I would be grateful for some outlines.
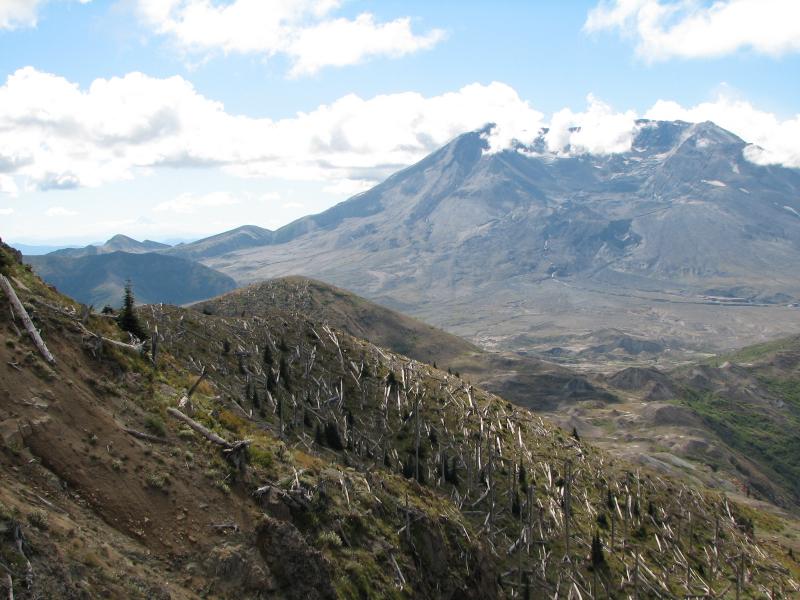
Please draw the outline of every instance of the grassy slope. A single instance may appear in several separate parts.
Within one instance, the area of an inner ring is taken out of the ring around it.
[[[672,374],[682,389],[680,401],[695,410],[704,420],[727,444],[743,453],[762,467],[767,475],[789,491],[793,504],[800,504],[800,430],[800,337],[794,337],[750,347],[715,358],[699,368],[683,368]]]
[[[760,531],[784,526],[715,496],[648,473],[629,470],[521,409],[449,375],[342,333],[319,331],[305,315],[275,309],[250,318],[215,316],[169,307],[144,307],[142,315],[152,329],[158,325],[160,354],[157,371],[142,357],[108,348],[91,350],[69,314],[76,304],[47,288],[17,265],[5,266],[59,362],[46,366],[27,340],[14,332],[7,306],[0,307],[3,377],[0,387],[0,423],[7,432],[0,458],[4,486],[0,490],[0,529],[7,533],[20,523],[34,571],[34,590],[24,590],[24,568],[6,534],[0,542],[0,558],[12,573],[18,597],[44,596],[181,597],[508,597],[515,582],[528,580],[533,592],[576,586],[586,597],[597,575],[617,598],[631,593],[682,595],[686,569],[679,556],[688,557],[694,591],[703,577],[716,590],[730,589],[736,557],[744,553],[750,574],[742,597],[759,597],[773,585],[796,589],[789,570],[798,568],[781,549],[763,540]],[[215,447],[166,414],[203,366],[209,374],[191,400],[193,417],[226,439],[250,439],[249,466],[243,473],[231,467]],[[563,503],[567,460],[573,469],[569,545],[567,554]],[[590,537],[597,531],[604,546],[605,565],[593,571],[587,559]],[[124,433],[122,425],[167,438],[168,444],[147,444]],[[104,335],[123,337],[110,321],[92,316],[86,326]],[[704,558],[719,519],[719,565]],[[509,551],[524,530],[530,514],[530,551]],[[445,482],[436,471],[444,456],[450,476]],[[533,504],[528,508],[522,479],[531,486]],[[687,514],[693,515],[692,535],[687,534]],[[273,492],[254,497],[266,483]],[[614,544],[607,527],[617,524]],[[565,553],[575,567],[563,569]],[[638,579],[630,576],[638,556]]]
[[[551,409],[576,400],[614,400],[606,391],[597,388],[584,377],[561,367],[538,360],[515,355],[486,352],[461,338],[326,283],[302,277],[285,277],[246,287],[213,299],[195,304],[194,308],[218,315],[258,315],[275,308],[312,315],[314,319],[393,351],[462,375],[463,377],[520,405],[536,409]]]

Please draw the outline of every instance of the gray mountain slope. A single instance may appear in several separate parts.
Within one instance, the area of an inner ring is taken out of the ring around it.
[[[671,340],[680,348],[732,347],[800,328],[800,312],[786,307],[800,296],[800,171],[755,165],[744,158],[745,141],[711,123],[642,122],[631,151],[622,154],[558,157],[527,148],[488,154],[482,131],[464,134],[425,159],[370,190],[317,215],[302,219],[264,236],[261,244],[221,254],[196,252],[191,256],[245,283],[292,273],[319,277],[409,313],[487,346],[499,345],[508,349],[546,349],[555,337],[613,328],[629,335]],[[584,349],[566,339],[568,353]],[[182,248],[202,248],[203,241]]]

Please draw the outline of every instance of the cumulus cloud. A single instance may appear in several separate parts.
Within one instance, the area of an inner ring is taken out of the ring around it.
[[[237,205],[240,201],[231,194],[227,192],[214,192],[202,195],[197,195],[189,193],[184,193],[173,199],[160,203],[154,207],[155,211],[163,212],[167,211],[180,214],[193,214],[199,209]]]
[[[495,123],[487,137],[492,152],[512,147],[515,141],[531,143],[546,126],[545,149],[556,154],[611,153],[629,150],[635,131],[635,111],[618,112],[590,94],[584,111],[560,110],[548,120],[505,83],[471,84],[456,91],[427,97],[413,91],[365,98],[352,94],[286,119],[255,118],[227,113],[223,104],[201,95],[182,77],[152,78],[137,72],[113,79],[98,79],[84,89],[66,79],[28,67],[13,73],[0,89],[0,192],[14,195],[18,190],[93,187],[152,173],[155,169],[218,168],[234,176],[320,182],[325,190],[334,193],[356,193],[420,159],[459,134]],[[750,160],[800,166],[800,116],[784,121],[743,101],[722,96],[715,101],[687,108],[670,101],[658,101],[644,116],[657,119],[712,120],[758,146],[748,151]],[[185,214],[198,206],[221,206],[237,198],[211,194],[176,198],[163,203],[159,210]]]
[[[629,151],[636,129],[636,113],[632,111],[617,113],[607,104],[590,94],[587,98],[588,107],[585,111],[576,113],[568,108],[562,109],[553,115],[545,139],[549,151],[556,153],[580,154],[584,153],[597,154],[608,154]]]
[[[220,51],[224,53],[259,54],[269,57],[279,54],[287,56],[292,64],[289,75],[296,76],[313,74],[325,67],[352,65],[377,56],[397,57],[431,48],[444,38],[443,30],[434,29],[420,35],[413,33],[410,18],[404,17],[381,23],[368,13],[359,14],[355,19],[333,18],[331,13],[340,6],[339,0],[235,0],[226,3],[214,4],[207,0],[138,0],[138,9],[145,22],[160,34],[169,36],[184,52],[205,53]]]
[[[0,208],[0,215],[9,215],[14,213],[14,209],[12,208]]]
[[[18,188],[15,181],[11,176],[0,173],[0,194],[5,194],[9,195],[13,197],[17,196],[18,192]]]
[[[77,212],[73,211],[62,206],[55,206],[48,208],[45,212],[45,216],[50,217],[65,217],[74,216],[78,214]]]
[[[27,185],[45,189],[91,186],[127,179],[160,167],[183,168],[217,166],[237,176],[321,181],[328,186],[347,181],[355,188],[375,182],[412,163],[464,131],[477,129],[491,121],[498,123],[489,140],[495,148],[505,147],[514,136],[530,136],[541,128],[542,116],[505,83],[471,84],[457,91],[430,97],[411,92],[376,96],[365,100],[353,93],[312,111],[284,119],[253,118],[227,113],[223,105],[201,95],[182,77],[159,79],[136,73],[112,79],[97,79],[85,90],[63,78],[28,67],[14,72],[0,89],[0,156],[7,174],[22,178]]]
[[[680,58],[718,57],[745,49],[772,57],[800,51],[800,3],[795,0],[718,0],[710,4],[691,0],[604,0],[589,12],[584,27],[585,31],[617,30],[625,37],[635,40],[637,54],[647,60],[653,61]]]
[[[31,27],[35,26],[37,22],[38,8],[42,0],[3,0],[0,4],[0,29],[14,29],[24,27]]]
[[[646,118],[661,120],[682,120],[690,122],[712,121],[752,144],[745,151],[746,158],[758,164],[778,164],[800,169],[800,113],[787,120],[782,120],[772,113],[760,110],[745,100],[738,99],[727,93],[722,93],[713,101],[698,104],[691,107],[684,107],[673,101],[660,100],[645,114]]]
[[[29,27],[36,27],[38,20],[38,14],[40,7],[48,0],[0,0],[0,30],[5,29],[9,30],[13,29]],[[91,0],[78,0],[83,4],[87,3]]]

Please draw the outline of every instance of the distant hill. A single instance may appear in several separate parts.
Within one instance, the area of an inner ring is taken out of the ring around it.
[[[41,256],[29,256],[24,258],[43,279],[63,292],[86,304],[92,304],[97,307],[105,305],[118,306],[121,302],[125,281],[131,279],[138,303],[162,302],[180,305],[217,295],[234,289],[237,285],[233,279],[208,267],[181,258],[152,253],[132,253],[116,251],[115,252],[85,255],[75,257],[57,253]]]
[[[141,242],[124,235],[118,234],[111,238],[103,244],[98,246],[92,245],[80,248],[68,248],[57,250],[49,254],[59,256],[66,256],[76,258],[84,256],[91,256],[115,252],[140,253],[159,251],[169,249],[169,245],[147,240]]]

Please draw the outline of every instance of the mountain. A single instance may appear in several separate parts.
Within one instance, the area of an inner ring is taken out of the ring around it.
[[[115,251],[92,255],[73,256],[56,253],[40,256],[29,256],[24,258],[44,280],[83,303],[98,306],[117,306],[121,303],[126,280],[132,281],[137,301],[143,303],[166,302],[176,304],[183,304],[214,296],[236,288],[236,284],[230,277],[198,263],[175,257],[152,253],[133,253]]]
[[[271,243],[273,239],[273,232],[256,226],[246,225],[236,229],[186,244],[179,244],[164,253],[171,255],[194,260],[205,258],[217,257],[222,255]]]
[[[91,245],[81,248],[66,248],[54,251],[48,254],[59,256],[65,256],[75,258],[86,256],[92,256],[114,252],[141,253],[160,251],[170,248],[169,245],[147,240],[140,242],[134,239],[124,235],[119,234],[114,236],[101,245]]]
[[[381,306],[340,288],[322,282],[301,277],[285,277],[241,288],[218,297],[194,304],[193,308],[209,314],[231,317],[242,315],[264,315],[275,309],[312,315],[314,320],[416,360],[436,365],[522,406],[539,410],[554,410],[580,402],[615,402],[614,396],[604,389],[593,384],[588,377],[552,363],[511,353],[488,352],[458,337],[396,311]]]
[[[0,244],[0,270],[31,315],[55,360],[49,362],[17,325],[6,293],[0,295],[0,362],[4,371],[0,383],[0,526],[5,586],[19,597],[203,598],[216,597],[311,599],[394,597],[488,599],[557,594],[567,588],[582,597],[610,596],[675,597],[698,594],[757,597],[772,589],[786,598],[800,590],[797,539],[789,536],[797,523],[645,469],[634,469],[539,418],[451,375],[333,329],[319,331],[307,315],[275,308],[260,315],[227,317],[165,305],[144,306],[140,316],[158,342],[158,354],[123,345],[127,337],[113,321],[93,314],[81,321],[77,303],[46,286]]]
[[[180,250],[244,283],[293,274],[320,278],[420,318],[486,348],[543,353],[558,347],[568,359],[586,348],[580,337],[610,329],[637,340],[658,340],[677,361],[693,351],[715,351],[767,340],[786,331],[800,331],[800,312],[794,307],[800,296],[800,170],[757,165],[747,160],[748,144],[712,123],[640,121],[630,152],[608,155],[553,155],[537,145],[490,153],[484,130],[464,134],[420,162],[396,174],[374,188],[321,213],[264,234],[259,243],[222,254],[203,251],[204,241],[186,245]],[[612,344],[623,358],[637,358],[618,343]]]

